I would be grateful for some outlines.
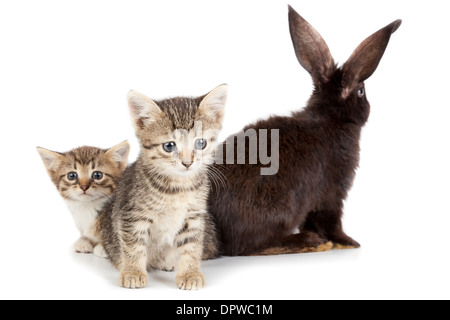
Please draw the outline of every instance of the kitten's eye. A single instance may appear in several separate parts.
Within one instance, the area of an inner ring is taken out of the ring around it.
[[[77,173],[75,172],[70,172],[67,174],[67,178],[69,181],[73,181],[77,179],[78,177]]]
[[[363,88],[362,88],[358,90],[358,97],[361,98],[364,96],[365,92]]]
[[[202,150],[206,148],[207,144],[207,140],[203,139],[197,139],[195,142],[195,146],[194,144],[195,149],[200,150]]]
[[[170,153],[174,151],[175,151],[176,147],[176,143],[174,142],[163,143],[163,148],[166,152]]]
[[[99,171],[96,171],[92,173],[92,179],[97,180],[99,180],[103,178],[103,173]]]

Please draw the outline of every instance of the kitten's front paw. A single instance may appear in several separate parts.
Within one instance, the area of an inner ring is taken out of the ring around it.
[[[205,281],[204,276],[199,272],[195,272],[197,273],[190,273],[181,275],[177,275],[176,279],[177,285],[181,290],[197,290],[202,289],[205,285]]]
[[[107,259],[108,257],[108,256],[103,246],[103,245],[100,244],[96,246],[93,251],[95,255],[96,256],[98,257]]]
[[[93,244],[89,241],[83,238],[81,238],[75,242],[74,247],[75,251],[79,253],[92,253],[94,248],[93,249]]]
[[[148,278],[148,275],[143,273],[135,272],[122,272],[120,276],[119,281],[119,285],[125,288],[133,289],[146,287]]]

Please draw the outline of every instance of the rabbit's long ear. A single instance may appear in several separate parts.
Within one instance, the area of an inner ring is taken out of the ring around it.
[[[332,73],[335,69],[335,63],[328,47],[326,43],[318,32],[289,5],[289,20],[290,32],[296,55],[300,63],[311,75],[316,85],[327,82]]]
[[[343,68],[343,84],[345,89],[349,92],[360,83],[364,81],[372,75],[376,69],[385,51],[391,36],[399,27],[402,21],[401,20],[397,20],[375,33],[362,42],[353,53],[344,65]]]

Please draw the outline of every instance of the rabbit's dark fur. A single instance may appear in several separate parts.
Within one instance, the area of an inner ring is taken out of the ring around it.
[[[279,169],[277,175],[261,176],[261,164],[250,165],[246,156],[247,164],[215,164],[213,170],[219,172],[226,184],[213,183],[209,203],[211,212],[215,218],[220,233],[223,255],[241,255],[274,254],[329,250],[333,244],[335,248],[358,248],[359,244],[343,232],[341,221],[343,210],[343,202],[352,186],[359,160],[359,143],[361,131],[369,116],[370,106],[364,91],[364,82],[375,70],[385,50],[391,35],[400,26],[401,21],[397,20],[366,39],[341,68],[337,67],[326,44],[316,30],[289,6],[289,17],[290,29],[295,51],[299,62],[312,76],[315,89],[305,109],[288,117],[272,117],[249,126],[243,129],[267,129],[270,137],[270,130],[279,129]],[[293,234],[298,227],[300,234]]]

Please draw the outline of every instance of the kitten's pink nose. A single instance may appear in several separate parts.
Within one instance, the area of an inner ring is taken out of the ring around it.
[[[87,191],[89,189],[89,185],[80,185],[80,187],[83,191]]]
[[[192,164],[192,162],[182,162],[183,165],[187,168],[189,168]]]

